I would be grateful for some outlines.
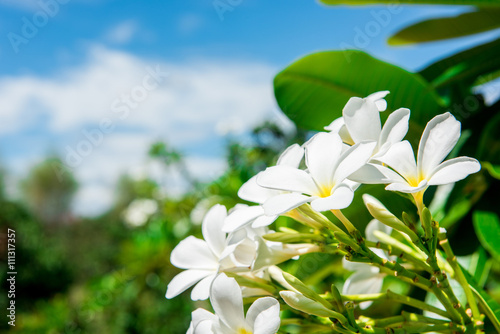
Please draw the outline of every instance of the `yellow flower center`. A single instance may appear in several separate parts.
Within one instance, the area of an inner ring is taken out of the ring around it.
[[[251,334],[253,333],[243,328],[239,328],[237,332],[237,334]]]
[[[327,186],[323,185],[321,185],[317,188],[319,188],[319,193],[317,195],[322,198],[329,197],[331,194],[332,187]]]
[[[420,180],[417,178],[411,177],[410,179],[410,177],[406,179],[409,185],[413,187],[418,187],[419,184],[421,180]]]

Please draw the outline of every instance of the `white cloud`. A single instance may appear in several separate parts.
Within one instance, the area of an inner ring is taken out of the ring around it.
[[[117,44],[125,44],[131,41],[138,31],[138,25],[136,21],[132,20],[127,20],[115,26],[108,31],[105,35],[105,39],[110,42]]]
[[[215,177],[226,167],[220,153],[225,133],[241,134],[268,118],[277,119],[272,91],[272,77],[277,71],[270,66],[258,63],[205,60],[196,60],[179,63],[146,60],[127,53],[94,46],[90,51],[86,62],[78,66],[62,70],[54,76],[46,77],[28,75],[0,78],[0,136],[13,135],[32,126],[42,114],[44,121],[42,132],[61,138],[56,148],[67,158],[67,150],[90,151],[74,169],[82,184],[77,203],[78,212],[85,212],[94,207],[94,213],[106,207],[112,198],[112,185],[121,173],[147,169],[151,167],[146,156],[149,145],[160,138],[182,151],[188,150],[187,160],[193,174],[199,177]],[[148,88],[155,83],[149,76],[153,68],[168,73],[158,87],[149,91],[143,89],[145,77]],[[101,137],[97,131],[104,119],[115,128]],[[95,144],[89,144],[85,131],[94,135]],[[132,99],[133,107],[126,107],[125,98]],[[40,143],[40,156],[48,149]],[[10,157],[4,156],[8,166]]]

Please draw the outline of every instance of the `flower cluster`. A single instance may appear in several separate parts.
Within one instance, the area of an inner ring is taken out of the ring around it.
[[[333,291],[330,299],[318,295],[294,277],[281,271],[277,264],[313,252],[327,252],[333,248],[345,256],[343,263],[346,270],[354,272],[344,284],[342,296],[379,293],[387,271],[395,273],[424,286],[418,275],[401,266],[398,261],[415,262],[408,267],[436,272],[440,259],[436,257],[435,246],[439,231],[423,202],[423,194],[429,186],[454,183],[480,170],[479,161],[468,157],[456,157],[443,162],[455,146],[460,136],[460,123],[449,112],[435,116],[426,126],[421,137],[416,158],[411,144],[405,138],[409,128],[410,110],[403,108],[393,111],[382,126],[380,115],[388,107],[385,98],[389,91],[375,93],[365,98],[352,97],[343,109],[342,115],[301,146],[294,144],[284,151],[275,165],[259,173],[243,185],[238,192],[240,198],[256,205],[238,205],[228,211],[223,205],[216,205],[209,210],[202,223],[203,240],[191,236],[180,242],[171,253],[171,264],[185,270],[172,279],[168,286],[166,297],[173,298],[193,286],[191,297],[195,301],[210,298],[215,314],[202,309],[194,311],[188,333],[276,333],[280,325],[280,297],[286,307],[329,319],[337,319],[332,323],[347,332],[359,325],[348,316],[341,294]],[[411,194],[421,221],[421,228],[413,223],[396,217],[375,198],[365,194],[363,198],[366,206],[375,219],[367,225],[364,239],[356,228],[341,212],[352,203],[355,192],[363,184],[386,184],[385,190]],[[290,217],[306,226],[309,230],[300,232],[288,228],[276,233],[268,228],[280,215]],[[242,296],[262,297],[255,300],[244,317]],[[324,211],[330,211],[342,223],[345,230],[324,216]],[[387,251],[393,249],[403,250],[399,261]],[[372,302],[368,299],[360,299],[360,308],[368,308]],[[403,242],[392,237],[391,233],[402,236]],[[381,242],[393,247],[381,248]],[[445,278],[438,276],[438,280],[444,284]],[[452,300],[451,292],[445,294]]]

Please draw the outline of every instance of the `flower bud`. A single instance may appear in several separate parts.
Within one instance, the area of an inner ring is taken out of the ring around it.
[[[270,241],[286,243],[308,243],[312,241],[323,242],[326,240],[322,235],[317,234],[305,233],[293,233],[277,232],[275,233],[271,233],[263,235],[263,239]]]
[[[297,278],[290,274],[285,272],[283,272],[283,276],[288,283],[295,289],[301,293],[308,298],[323,305],[325,307],[329,309],[332,308],[332,305],[318,294],[308,287],[302,282]]]
[[[297,310],[310,314],[322,317],[328,317],[346,319],[339,313],[334,311],[327,308],[320,303],[313,300],[302,295],[302,294],[291,291],[280,291],[280,295],[287,305]]]
[[[363,194],[363,199],[368,210],[373,217],[382,223],[394,229],[403,233],[407,234],[410,238],[414,242],[419,240],[418,236],[411,230],[400,220],[389,211],[383,204],[373,197],[367,194]]]

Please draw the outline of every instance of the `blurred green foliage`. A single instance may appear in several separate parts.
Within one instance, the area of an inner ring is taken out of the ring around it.
[[[181,198],[158,198],[159,185],[151,179],[136,180],[124,175],[117,182],[113,207],[106,213],[93,219],[87,218],[68,217],[68,202],[54,208],[51,219],[45,220],[46,214],[30,202],[40,203],[39,197],[49,202],[64,193],[70,197],[76,184],[70,170],[65,170],[63,183],[58,180],[53,168],[54,163],[61,163],[55,157],[35,166],[24,183],[27,206],[0,200],[0,226],[4,232],[8,227],[16,230],[16,259],[19,270],[16,289],[21,293],[16,295],[17,325],[9,329],[14,332],[35,333],[185,333],[193,310],[197,307],[209,307],[207,302],[192,302],[188,292],[171,300],[164,298],[168,282],[180,271],[169,263],[169,254],[179,241],[191,234],[201,237],[200,222],[205,212],[216,202],[232,207],[238,202],[237,191],[246,180],[270,164],[274,164],[280,152],[293,142],[305,142],[307,131],[287,134],[274,124],[266,123],[254,129],[246,146],[230,140],[227,145],[228,170],[210,184],[195,180],[187,173],[182,174],[192,189]],[[124,224],[123,212],[134,199],[158,199],[159,209],[144,226],[132,228]],[[153,143],[148,153],[152,159],[156,159],[166,167],[165,172],[172,168],[185,168],[182,155],[165,143]],[[2,277],[2,296],[6,296],[6,278]],[[1,322],[0,329],[8,329],[6,322]],[[0,307],[6,307],[7,298],[3,298]],[[4,253],[1,265],[6,266]]]

